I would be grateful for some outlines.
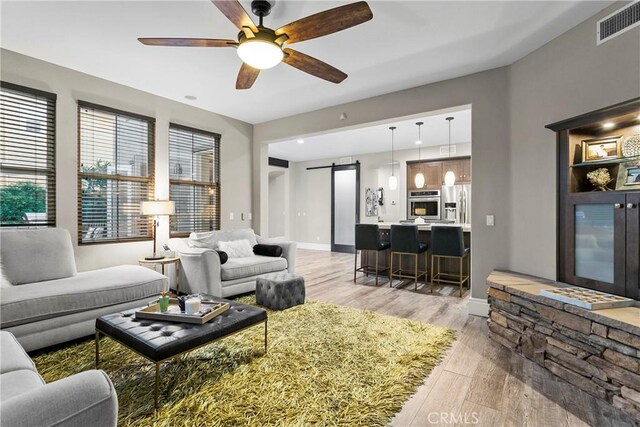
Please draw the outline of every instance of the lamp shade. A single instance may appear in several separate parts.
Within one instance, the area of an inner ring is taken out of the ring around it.
[[[158,200],[148,201],[142,201],[140,204],[140,209],[141,215],[155,216],[166,215],[173,215],[175,212],[175,205],[173,201],[165,200],[166,201]]]
[[[237,53],[243,62],[250,66],[261,70],[271,68],[275,66],[281,62],[284,56],[282,49],[275,43],[258,38],[254,38],[243,42],[237,49]]]
[[[415,178],[415,182],[416,188],[423,188],[425,183],[425,179],[424,175],[420,172],[416,174]]]
[[[390,190],[394,190],[396,189],[398,185],[398,181],[396,177],[393,175],[391,175],[388,182]]]
[[[456,177],[454,172],[450,170],[448,171],[447,171],[445,175],[444,180],[446,186],[453,186],[455,183]]]

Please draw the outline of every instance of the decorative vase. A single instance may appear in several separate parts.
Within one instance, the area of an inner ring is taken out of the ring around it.
[[[169,304],[169,300],[170,300],[169,296],[163,296],[159,298],[159,304],[161,313],[162,312],[167,312],[168,310]]]

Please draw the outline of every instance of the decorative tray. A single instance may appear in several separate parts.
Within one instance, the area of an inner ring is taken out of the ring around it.
[[[588,289],[577,287],[569,287],[567,288],[559,288],[544,290],[540,290],[540,295],[572,305],[584,308],[590,310],[606,309],[633,306],[634,300],[627,298]]]
[[[226,303],[201,301],[201,310],[195,314],[187,314],[181,311],[178,304],[178,300],[174,298],[170,298],[168,312],[161,312],[160,307],[157,301],[142,309],[135,312],[135,317],[139,319],[158,320],[185,323],[202,324],[206,323],[217,316],[223,313],[229,309],[229,303]]]

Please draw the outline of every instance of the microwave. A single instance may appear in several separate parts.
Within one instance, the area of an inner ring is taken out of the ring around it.
[[[411,219],[422,218],[426,220],[441,220],[441,196],[439,190],[425,190],[423,191],[410,191],[408,197],[408,218]]]

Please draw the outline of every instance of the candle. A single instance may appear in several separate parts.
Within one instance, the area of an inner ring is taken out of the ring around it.
[[[186,314],[195,314],[199,312],[200,310],[201,303],[200,299],[196,298],[190,298],[185,301],[185,310]]]

